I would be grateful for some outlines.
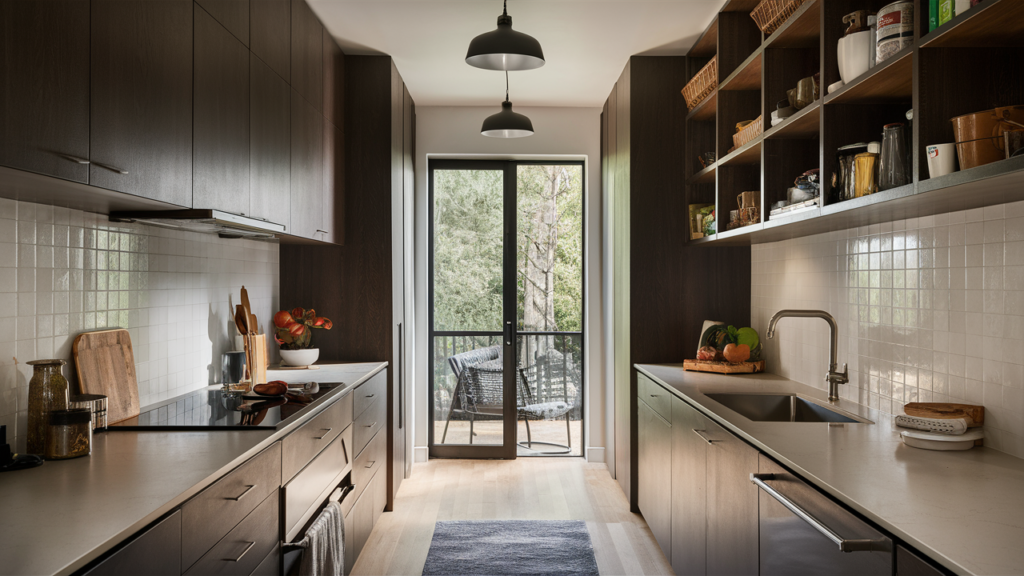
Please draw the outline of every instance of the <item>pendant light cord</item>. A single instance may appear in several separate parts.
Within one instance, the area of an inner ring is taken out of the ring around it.
[[[508,72],[509,71],[505,70],[506,78],[506,102],[510,101],[509,100],[509,87]]]
[[[503,15],[506,16],[507,16],[507,0],[504,0],[503,5]]]

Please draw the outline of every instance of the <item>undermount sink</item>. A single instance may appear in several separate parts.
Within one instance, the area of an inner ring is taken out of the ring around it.
[[[852,415],[846,414],[794,394],[751,394],[729,393],[712,393],[705,396],[753,421],[766,422],[787,422],[872,423]]]

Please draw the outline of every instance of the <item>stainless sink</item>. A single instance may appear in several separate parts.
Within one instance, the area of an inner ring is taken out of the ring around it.
[[[809,422],[850,423],[872,423],[869,421],[817,403],[809,399],[793,394],[760,394],[714,393],[705,396],[753,421],[768,422]]]

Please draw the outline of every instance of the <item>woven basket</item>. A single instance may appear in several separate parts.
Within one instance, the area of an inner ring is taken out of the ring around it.
[[[733,135],[734,146],[734,150],[746,144],[763,132],[763,116],[759,116],[758,118],[739,132]]]
[[[693,110],[710,95],[717,86],[717,55],[698,72],[682,90],[682,94],[686,101],[689,110]]]
[[[751,12],[751,16],[755,21],[757,25],[766,35],[770,35],[780,27],[802,4],[805,0],[762,0],[755,9]]]

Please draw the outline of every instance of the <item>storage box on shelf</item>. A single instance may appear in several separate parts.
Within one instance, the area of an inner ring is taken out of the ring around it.
[[[793,15],[803,2],[803,0],[762,0],[755,9],[751,12],[751,16],[764,34],[771,35],[784,23]]]

